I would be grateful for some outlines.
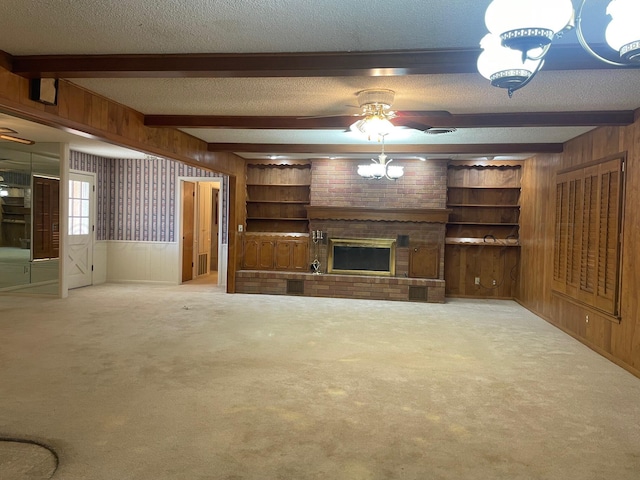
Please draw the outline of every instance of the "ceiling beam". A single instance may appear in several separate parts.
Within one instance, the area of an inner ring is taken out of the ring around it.
[[[552,153],[563,153],[563,143],[522,143],[520,144],[468,144],[426,145],[422,144],[416,145],[397,145],[389,144],[385,145],[385,152],[391,154],[442,155],[465,154],[477,154],[482,155]],[[211,152],[258,153],[275,154],[289,154],[298,153],[315,155],[320,154],[377,154],[381,151],[379,144],[363,145],[335,144],[276,144],[224,143],[210,143],[207,148]]]
[[[450,114],[449,112],[407,111],[398,112],[398,116],[391,122],[398,126],[406,126],[424,130],[429,127],[484,128],[523,127],[604,126],[626,126],[634,123],[634,110],[622,111],[547,112],[498,113],[476,114]],[[191,128],[265,129],[287,129],[291,130],[320,129],[346,129],[357,120],[355,115],[349,115],[305,118],[289,116],[223,116],[201,115],[145,115],[144,125],[152,127]]]
[[[476,64],[480,48],[458,49],[349,52],[250,53],[246,54],[141,54],[12,56],[12,72],[27,78],[47,77],[70,78],[123,78],[248,77],[274,77],[397,76],[401,75],[478,73]],[[594,59],[578,45],[553,45],[546,57],[544,70],[570,70],[615,68]]]

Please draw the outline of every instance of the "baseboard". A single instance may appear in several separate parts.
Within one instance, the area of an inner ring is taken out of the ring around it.
[[[573,338],[608,360],[622,368],[640,379],[640,370],[626,363],[594,344],[576,334],[570,330],[556,323],[550,318],[537,312],[530,308],[518,299],[514,298],[515,301],[524,308],[547,322]]]

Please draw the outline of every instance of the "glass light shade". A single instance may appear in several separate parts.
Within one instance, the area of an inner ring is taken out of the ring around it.
[[[373,178],[379,178],[377,179],[384,177],[386,173],[386,167],[384,164],[376,163],[372,163],[371,166],[371,174]]]
[[[399,178],[403,176],[404,171],[403,170],[404,166],[390,165],[388,166],[387,167],[387,175],[389,178],[394,180]]]
[[[640,1],[636,0],[612,0],[608,6],[606,11],[612,18],[606,30],[606,40],[609,46],[623,55],[622,48],[635,43],[635,51],[640,48],[640,15]]]
[[[0,197],[7,197],[9,194],[8,190],[0,189]]]
[[[359,176],[367,178],[372,178],[373,176],[371,169],[372,164],[366,164],[364,165],[360,165],[358,166],[358,170],[357,172]]]
[[[394,125],[386,118],[375,115],[371,115],[354,123],[350,128],[353,131],[359,132],[370,138],[373,137],[379,137],[387,135],[394,129]]]
[[[520,29],[545,29],[550,30],[555,34],[564,29],[571,19],[574,11],[571,0],[517,0],[494,0],[487,9],[485,15],[485,24],[490,32],[499,35],[509,31]]]
[[[480,44],[483,51],[479,57],[477,63],[478,70],[481,75],[493,82],[496,76],[504,72],[518,72],[520,77],[528,78],[537,68],[541,60],[527,60],[523,63],[521,53],[515,50],[502,46],[499,36],[492,34],[487,34],[482,40]],[[541,53],[542,49],[537,49],[531,54],[538,55]]]

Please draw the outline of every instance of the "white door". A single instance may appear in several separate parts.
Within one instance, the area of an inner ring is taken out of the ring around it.
[[[67,266],[68,289],[76,288],[92,284],[94,227],[93,212],[94,201],[95,179],[94,175],[70,172],[69,189],[69,210],[68,233]]]

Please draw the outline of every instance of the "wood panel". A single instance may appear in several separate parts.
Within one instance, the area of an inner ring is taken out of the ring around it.
[[[635,207],[640,204],[640,121],[637,120],[632,126],[600,128],[568,142],[562,155],[539,155],[525,162],[521,206],[521,238],[522,250],[520,286],[517,298],[522,304],[635,374],[640,371],[640,297],[637,293],[640,289],[640,264],[637,260],[637,254],[640,250],[640,209]],[[585,306],[573,303],[569,298],[552,294],[553,280],[555,197],[555,173],[567,168],[587,164],[601,158],[617,155],[627,152],[625,201],[626,207],[622,215],[622,248],[620,304],[620,323],[615,322]]]
[[[298,272],[307,272],[309,268],[309,239],[308,234],[292,235],[281,235],[265,233],[248,233],[243,236],[242,258],[241,269],[246,270],[272,270]]]
[[[434,244],[411,244],[409,250],[409,277],[414,278],[428,278],[435,279],[439,278],[440,256],[440,245]]]
[[[445,247],[445,267],[446,295],[454,297],[497,298],[511,298],[515,296],[518,277],[519,257],[519,248],[493,246],[489,247],[472,245],[447,245]],[[479,279],[477,284],[475,278]]]

